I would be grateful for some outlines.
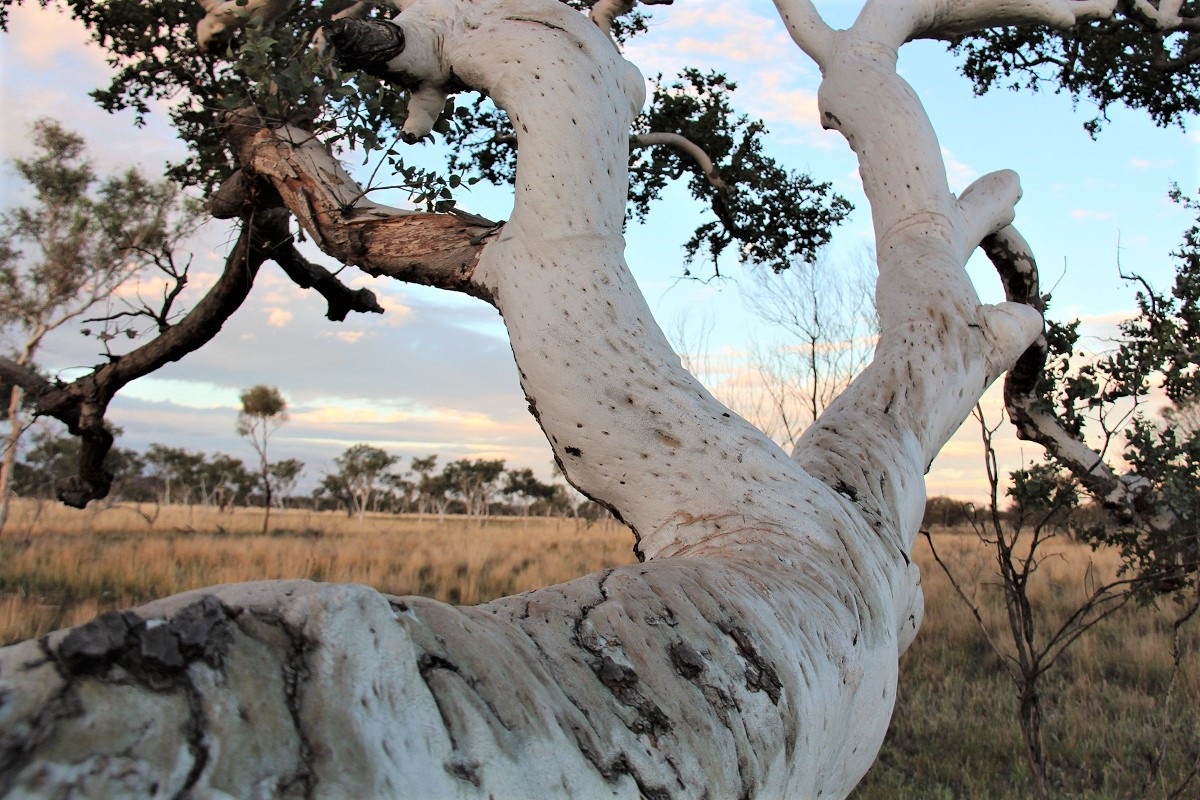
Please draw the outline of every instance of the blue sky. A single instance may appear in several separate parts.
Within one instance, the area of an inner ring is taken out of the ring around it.
[[[247,304],[209,347],[129,387],[113,406],[112,418],[127,430],[122,444],[140,448],[153,441],[250,457],[249,447],[233,433],[238,390],[258,382],[277,385],[292,404],[292,422],[276,435],[276,455],[305,459],[311,484],[349,444],[369,440],[402,456],[501,457],[549,476],[550,452],[525,408],[501,322],[493,310],[479,302],[426,289],[353,277],[377,291],[389,313],[339,324],[324,321],[322,303],[267,267]],[[1011,167],[1021,175],[1025,193],[1016,223],[1035,249],[1046,281],[1054,285],[1056,315],[1085,317],[1096,349],[1132,306],[1132,291],[1118,279],[1118,263],[1165,288],[1173,271],[1169,255],[1190,220],[1166,198],[1172,180],[1191,191],[1199,182],[1196,133],[1156,128],[1142,115],[1116,108],[1099,140],[1091,140],[1081,126],[1094,113],[1061,95],[999,92],[977,99],[942,44],[918,43],[901,50],[900,70],[922,97],[938,133],[955,191],[989,170]],[[852,155],[840,136],[820,130],[815,116],[816,69],[788,38],[771,4],[757,0],[682,0],[673,6],[652,8],[651,32],[632,43],[625,53],[648,76],[689,65],[724,71],[740,85],[734,99],[743,110],[768,122],[770,153],[829,182],[858,207],[831,245],[830,262],[852,260],[869,241],[870,224]],[[136,163],[151,171],[182,151],[160,117],[136,131],[125,116],[111,117],[95,108],[85,93],[103,81],[103,58],[68,20],[34,5],[13,10],[10,36],[0,38],[0,63],[4,70],[0,148],[5,161],[25,152],[28,124],[41,115],[54,116],[89,137],[98,167],[109,170]],[[712,320],[708,346],[736,357],[770,334],[744,309],[735,265],[722,265],[728,280],[705,283],[682,280],[682,246],[703,209],[678,190],[641,226],[628,230],[628,260],[664,330],[673,331],[683,318]],[[982,486],[978,436],[971,422],[940,456],[930,476],[930,492],[977,497]],[[48,343],[42,361],[56,371],[96,362],[95,347],[76,332],[64,332]],[[229,231],[214,223],[196,243],[196,288],[213,278],[229,242]],[[507,215],[507,190],[478,187],[460,198],[461,205],[497,219]],[[970,266],[984,299],[998,300],[998,285],[987,264],[977,258]],[[847,25],[859,2],[817,2],[833,25]],[[1008,464],[1038,455],[1036,449],[1005,436],[1000,445]],[[0,201],[6,205],[20,199],[10,171],[3,172]]]

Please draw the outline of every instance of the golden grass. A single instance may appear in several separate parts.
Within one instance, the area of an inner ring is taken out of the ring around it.
[[[363,583],[390,594],[422,594],[455,603],[473,604],[577,577],[602,567],[635,562],[629,531],[611,522],[588,525],[570,520],[531,518],[493,518],[482,522],[449,516],[442,524],[434,517],[369,515],[361,522],[341,513],[273,512],[270,534],[261,535],[261,512],[241,508],[226,514],[211,509],[163,508],[152,525],[127,509],[74,511],[57,506],[18,503],[0,541],[0,643],[10,643],[89,619],[101,612],[208,585],[264,579],[306,578],[318,581]]]
[[[369,516],[362,522],[339,513],[273,512],[271,534],[262,536],[259,511],[242,509],[224,514],[199,508],[141,508],[153,525],[130,509],[74,511],[52,504],[18,502],[0,541],[0,644],[27,638],[90,619],[99,613],[204,585],[269,578],[291,578],[364,583],[391,594],[422,594],[465,605],[562,581],[608,566],[633,562],[631,535],[620,525],[600,523],[589,528],[569,520],[496,518],[481,524],[466,519]],[[1192,623],[1183,639],[1184,669],[1172,680],[1170,637],[1173,606],[1156,609],[1128,607],[1077,642],[1045,681],[1043,697],[1052,778],[1058,797],[1099,798],[1163,797],[1200,755],[1200,624]],[[917,641],[902,660],[900,689],[890,733],[877,763],[853,797],[859,800],[914,798],[1026,798],[1034,795],[1026,772],[1011,683],[1002,664],[932,558],[927,544],[919,541],[915,555],[924,575],[926,620]],[[1116,558],[1064,540],[1051,543],[1031,591],[1043,631],[1060,622],[1097,583],[1116,574]],[[967,532],[937,533],[937,550],[979,605],[985,623],[998,640],[1006,639],[1007,622],[991,553]],[[1157,758],[1164,764],[1157,782],[1150,766]],[[1180,797],[1200,796],[1200,782]],[[1163,701],[1171,684],[1170,706]]]
[[[1200,760],[1200,622],[1195,618],[1181,636],[1182,668],[1172,680],[1171,629],[1178,607],[1166,600],[1157,609],[1129,605],[1079,639],[1043,680],[1042,699],[1053,795],[1074,798],[1166,798]],[[922,540],[914,555],[922,570],[926,605],[925,621],[915,643],[901,660],[901,678],[892,725],[878,762],[853,795],[856,800],[903,800],[907,798],[985,798],[992,800],[1020,800],[1037,796],[1025,765],[1014,687],[1000,656],[996,655]],[[1048,557],[1033,578],[1030,592],[1043,636],[1059,625],[1098,584],[1115,576],[1119,563],[1114,553],[1097,552],[1064,539],[1049,542],[1043,551]],[[934,545],[967,593],[975,599],[986,627],[1009,654],[1011,638],[992,552],[967,531],[935,533]],[[1200,778],[1178,797],[1200,797]]]

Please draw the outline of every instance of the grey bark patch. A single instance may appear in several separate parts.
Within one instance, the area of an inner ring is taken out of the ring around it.
[[[758,651],[751,641],[749,633],[741,628],[731,627],[725,631],[734,641],[741,656],[746,664],[745,677],[747,687],[753,691],[761,691],[766,692],[773,704],[777,705],[781,696],[782,684],[774,667]]]
[[[835,490],[848,498],[852,501],[856,501],[858,494],[857,489],[847,483],[843,480],[839,480],[835,486]]]
[[[226,626],[230,613],[216,596],[206,595],[168,620],[156,619],[144,620],[131,612],[110,612],[70,631],[58,647],[57,656],[70,675],[101,675],[117,663],[134,675],[155,683],[187,668],[191,662],[201,660],[213,667],[219,667],[222,654],[233,636]]]
[[[629,728],[636,733],[647,733],[653,736],[670,731],[672,726],[670,720],[660,708],[643,694],[640,687],[640,680],[633,669],[618,663],[608,656],[604,656],[599,662],[593,665],[593,669],[598,678],[613,694],[619,702],[635,710],[637,715],[633,721],[629,723]]]
[[[706,668],[706,662],[702,655],[688,643],[682,641],[671,645],[670,652],[672,662],[678,674],[690,680],[698,676]]]
[[[135,615],[129,612],[108,612],[87,623],[72,629],[63,640],[57,652],[71,672],[86,674],[105,669],[117,659],[126,646],[131,627],[141,622]]]
[[[471,783],[478,788],[482,785],[482,779],[480,773],[481,763],[476,760],[466,760],[458,758],[454,758],[443,763],[443,767],[446,772],[454,777]]]
[[[456,673],[459,671],[457,665],[440,655],[428,653],[422,653],[418,658],[418,669],[423,676],[434,669],[445,669]]]

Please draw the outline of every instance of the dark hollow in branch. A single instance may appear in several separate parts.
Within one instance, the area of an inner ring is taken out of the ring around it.
[[[361,20],[350,18],[335,19],[324,27],[327,39],[333,46],[337,63],[341,68],[349,70],[360,70],[379,77],[388,73],[386,64],[404,51],[405,41],[403,31],[399,26],[385,20]]]
[[[1103,457],[1067,430],[1053,410],[1039,394],[1039,385],[1045,369],[1049,350],[1047,338],[1043,332],[1008,371],[1004,386],[1005,407],[1019,439],[1038,443],[1070,470],[1089,493],[1120,521],[1127,522],[1137,519],[1153,523],[1155,513],[1147,481],[1118,476],[1104,461]],[[1010,226],[984,239],[981,246],[997,270],[1009,301],[1023,303],[1044,312],[1045,304],[1040,291],[1037,267],[1030,248],[1016,229]]]

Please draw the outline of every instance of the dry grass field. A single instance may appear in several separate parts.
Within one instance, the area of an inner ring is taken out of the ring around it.
[[[612,522],[586,526],[569,520],[494,518],[481,525],[463,518],[369,517],[362,522],[337,513],[273,512],[271,535],[260,535],[260,513],[243,508],[227,514],[198,508],[141,509],[157,516],[152,525],[130,509],[73,511],[54,504],[19,502],[0,540],[0,643],[7,643],[87,620],[103,611],[210,584],[269,578],[297,578],[364,583],[393,594],[422,594],[465,605],[561,581],[607,566],[633,562],[631,534]],[[1165,603],[1161,609],[1127,608],[1079,641],[1044,683],[1045,723],[1056,796],[1086,798],[1167,798],[1200,757],[1200,625],[1193,621],[1182,640],[1183,669],[1172,677],[1171,635],[1174,607]],[[924,628],[902,663],[901,688],[892,728],[877,765],[854,795],[857,800],[916,798],[1025,798],[1035,796],[1025,765],[1011,680],[922,541],[916,551],[924,576],[927,610]],[[1065,617],[1093,583],[1115,573],[1116,561],[1064,540],[1038,573],[1034,596],[1047,626]],[[969,533],[949,532],[934,535],[938,551],[979,602],[985,623],[1002,638],[1007,624],[989,553]],[[1200,797],[1200,777],[1176,798]]]
[[[77,511],[59,505],[18,501],[0,540],[0,644],[6,644],[91,619],[101,612],[208,585],[262,579],[306,578],[317,581],[364,583],[391,595],[419,594],[466,605],[567,580],[603,567],[635,562],[630,532],[610,521],[588,525],[571,520],[501,517],[482,523],[450,516],[440,525],[436,517],[369,515],[361,522],[338,512],[272,511],[270,535],[261,535],[262,512],[246,508],[220,514],[216,509],[144,506],[141,512],[158,515],[152,525],[132,510],[123,508]]]

